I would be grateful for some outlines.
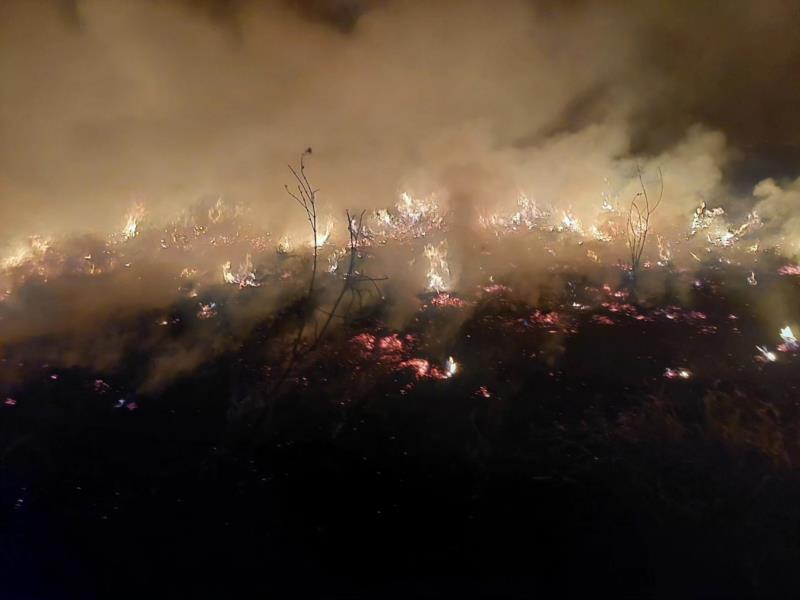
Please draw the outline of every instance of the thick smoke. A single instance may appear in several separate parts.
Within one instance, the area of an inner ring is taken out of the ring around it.
[[[486,271],[471,273],[463,266],[482,257],[477,227],[481,215],[514,209],[519,192],[591,223],[603,198],[616,198],[624,205],[639,191],[638,168],[650,187],[659,168],[664,176],[664,198],[653,233],[684,237],[695,208],[704,201],[737,217],[756,207],[765,221],[763,241],[794,255],[800,239],[798,160],[800,156],[799,11],[791,2],[733,0],[723,3],[641,1],[636,3],[537,0],[289,0],[270,2],[239,0],[4,0],[0,12],[0,259],[11,245],[33,234],[70,236],[118,231],[132,202],[143,203],[152,222],[170,219],[189,206],[211,206],[217,197],[251,209],[247,217],[275,243],[283,233],[306,235],[304,216],[282,190],[291,179],[285,167],[310,145],[312,180],[319,186],[322,218],[338,217],[340,242],[344,209],[380,209],[394,204],[400,191],[438,195],[448,211],[448,244],[454,277],[469,285],[479,285],[489,269],[512,271],[519,262],[545,260],[549,257],[518,239],[485,260]],[[6,301],[5,340],[60,334],[69,348],[53,346],[53,361],[104,368],[116,363],[128,345],[150,347],[156,355],[143,388],[150,390],[236,345],[267,312],[291,304],[293,294],[263,289],[250,305],[225,312],[237,332],[226,341],[204,325],[176,344],[160,334],[146,340],[108,336],[104,344],[80,336],[120,316],[149,310],[156,320],[175,301],[180,264],[154,265],[143,258],[132,270],[106,279],[94,296],[83,281],[66,280],[28,289]],[[384,286],[392,325],[401,326],[417,309],[422,257],[410,270],[406,255]],[[535,303],[543,283],[524,274],[514,281],[515,290]],[[243,256],[212,254],[201,267],[218,279],[221,263],[243,260]],[[559,258],[586,257],[585,247],[559,248]],[[81,252],[96,261],[102,252],[81,241]],[[385,256],[378,269],[392,266]]]
[[[800,59],[797,8],[786,2],[670,3],[642,2],[631,5],[589,2],[377,1],[212,2],[89,0],[62,1],[8,0],[0,6],[0,193],[2,240],[40,232],[115,228],[133,200],[142,200],[153,214],[167,215],[209,193],[252,204],[269,230],[302,225],[301,215],[288,215],[281,185],[286,179],[285,164],[307,145],[315,149],[315,178],[332,213],[348,206],[370,208],[392,204],[399,189],[442,192],[458,209],[513,203],[517,189],[580,213],[606,192],[627,193],[634,163],[658,164],[666,171],[667,203],[674,215],[685,214],[699,196],[711,201],[725,197],[725,176],[757,166],[761,171],[743,180],[752,185],[758,177],[787,175],[787,164],[798,152],[800,86],[795,81]]]

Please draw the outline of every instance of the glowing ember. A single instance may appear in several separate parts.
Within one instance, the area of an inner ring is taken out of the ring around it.
[[[778,274],[786,276],[800,276],[800,265],[784,265],[778,269]]]
[[[496,294],[510,292],[513,290],[508,286],[497,283],[491,283],[490,285],[484,286],[481,288],[485,293],[490,294]]]
[[[610,318],[604,315],[593,315],[592,321],[600,325],[609,326],[614,325],[614,321]]]
[[[445,307],[456,308],[462,308],[465,306],[465,302],[461,299],[455,296],[445,292],[437,293],[431,300],[431,305],[441,308]]]
[[[664,373],[664,377],[668,379],[683,379],[685,380],[690,378],[692,374],[689,370],[684,368],[676,369],[670,368],[666,368]]]
[[[217,315],[217,306],[215,302],[211,302],[207,304],[200,303],[199,310],[197,314],[197,318],[201,320],[207,320],[212,318]]]
[[[428,360],[420,358],[413,358],[403,361],[397,365],[397,369],[411,369],[417,379],[433,379],[442,380],[452,378],[456,373],[459,367],[450,356],[443,369],[432,366]]]
[[[428,360],[419,358],[413,358],[402,362],[397,366],[402,369],[412,369],[417,379],[422,379],[428,377],[431,371],[431,366]]]

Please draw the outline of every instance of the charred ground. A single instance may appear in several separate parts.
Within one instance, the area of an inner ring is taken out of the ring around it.
[[[466,295],[425,294],[417,314],[401,332],[388,327],[380,305],[365,308],[327,338],[316,351],[303,354],[276,394],[287,339],[304,311],[295,303],[266,319],[233,346],[155,392],[139,392],[149,349],[132,344],[112,372],[38,365],[6,391],[17,403],[2,406],[3,567],[15,597],[99,597],[152,593],[202,597],[244,591],[327,597],[527,597],[533,595],[630,592],[657,597],[760,596],[782,594],[791,583],[799,555],[797,500],[800,496],[796,356],[786,351],[774,363],[761,359],[753,345],[763,341],[763,327],[749,310],[758,290],[739,285],[747,273],[736,267],[715,267],[700,273],[672,275],[692,291],[679,304],[669,297],[632,302],[616,285],[604,289],[573,270],[557,274],[535,306],[500,284]],[[258,290],[243,290],[209,319],[196,318],[196,301],[173,304],[166,336],[179,340],[197,327],[214,328],[214,337],[230,336],[228,314]],[[144,341],[166,327],[155,320],[162,311],[110,318],[103,326]],[[5,368],[35,359],[40,349],[60,342],[54,337],[42,336],[5,349]],[[794,278],[781,277],[766,259],[758,276],[794,299],[800,291]],[[457,358],[458,373],[446,377],[440,367],[449,354]],[[666,376],[666,368],[685,369],[690,376]]]

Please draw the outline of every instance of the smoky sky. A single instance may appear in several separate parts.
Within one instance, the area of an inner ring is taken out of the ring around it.
[[[287,165],[306,146],[314,147],[313,176],[330,211],[391,205],[399,189],[440,192],[471,210],[512,198],[519,188],[578,209],[608,190],[624,194],[632,164],[664,166],[668,204],[680,215],[699,199],[723,202],[749,194],[753,184],[772,176],[778,189],[770,198],[796,197],[779,191],[798,175],[800,154],[800,8],[793,1],[661,2],[414,0],[283,0],[262,3],[243,0],[4,0],[0,12],[0,240],[39,232],[116,227],[130,203],[141,200],[153,214],[166,215],[212,193],[251,204],[267,228],[280,229],[303,216],[290,214],[282,191]]]

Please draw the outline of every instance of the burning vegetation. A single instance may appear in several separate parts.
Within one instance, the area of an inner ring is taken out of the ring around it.
[[[177,597],[530,597],[531,592],[564,597],[788,597],[800,555],[800,340],[800,111],[798,12],[785,1],[705,3],[489,0],[159,0],[7,0],[0,2],[0,481],[0,598],[90,598],[168,594]]]

